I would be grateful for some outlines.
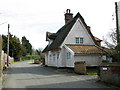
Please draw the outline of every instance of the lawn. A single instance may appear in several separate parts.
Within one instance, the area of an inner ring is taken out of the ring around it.
[[[98,75],[98,67],[88,67],[86,68],[87,70],[87,75]]]

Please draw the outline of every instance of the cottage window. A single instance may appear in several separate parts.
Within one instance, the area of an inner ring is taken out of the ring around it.
[[[76,37],[76,44],[79,44],[79,37]]]
[[[83,37],[76,37],[76,44],[83,44],[84,40]]]
[[[71,59],[71,53],[69,51],[67,54],[67,59]]]
[[[83,38],[80,37],[80,44],[83,44]]]

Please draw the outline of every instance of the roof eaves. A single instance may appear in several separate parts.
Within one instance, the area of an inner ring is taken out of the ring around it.
[[[75,55],[102,55],[102,53],[75,53]]]

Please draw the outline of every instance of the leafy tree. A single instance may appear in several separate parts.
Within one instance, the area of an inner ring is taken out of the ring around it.
[[[24,35],[22,38],[22,44],[25,50],[25,52],[23,54],[24,56],[28,54],[32,55],[32,46],[29,42],[29,39],[28,41]]]
[[[39,48],[40,49],[36,49],[37,54],[40,56],[42,52],[43,51]]]
[[[3,35],[2,34],[3,44],[2,50],[3,49],[6,54],[7,52],[7,36]]]
[[[19,59],[22,55],[24,51],[24,49],[22,45],[19,40],[19,38],[16,38],[18,37],[11,35],[13,34],[9,34],[9,54],[10,56],[16,58],[14,59]],[[3,42],[3,49],[7,54],[7,36],[3,35],[2,34]]]
[[[12,40],[12,44],[13,43],[11,47],[12,47],[12,51],[13,53],[12,54],[14,58],[20,58],[22,56],[24,49],[19,40],[19,39],[14,36]]]
[[[42,53],[42,49],[40,48],[38,49],[36,49],[37,56],[38,54],[41,58],[42,59],[46,58],[45,57],[44,53]]]

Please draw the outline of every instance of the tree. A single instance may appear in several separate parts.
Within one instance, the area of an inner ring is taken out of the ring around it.
[[[28,41],[24,35],[22,38],[22,44],[25,50],[26,51],[22,54],[25,56],[28,54],[32,55],[32,46],[29,42],[29,39]]]
[[[14,58],[16,58],[16,59],[21,57],[23,53],[24,49],[19,40],[19,39],[14,36],[12,40],[12,44],[11,48],[12,46],[12,51],[11,51]]]
[[[108,35],[109,41],[108,39],[103,37],[103,39],[105,46],[111,49],[115,49],[117,45],[117,35],[115,30],[110,30],[112,31],[108,33]]]
[[[3,35],[2,34],[3,43],[2,47],[3,46],[2,48],[6,54],[7,52],[7,36]]]
[[[24,51],[24,49],[21,43],[20,44],[19,38],[16,38],[18,37],[11,35],[13,34],[9,34],[9,55],[12,57],[14,57],[14,59],[20,59],[20,58],[22,55]],[[3,35],[2,34],[3,42],[3,48],[4,52],[7,52],[7,36]]]
[[[120,45],[120,43],[117,44],[117,35],[116,30],[111,30],[113,31],[109,32],[108,36],[109,40],[107,38],[103,38],[104,43],[107,48],[109,48],[109,50],[106,50],[111,54],[109,55],[113,57],[113,61],[119,61],[117,49],[119,48],[120,51],[120,47],[117,46]]]
[[[43,52],[42,54],[42,49],[40,48],[38,49],[36,49],[37,56],[38,54],[42,60],[43,58],[44,60],[45,56]]]

